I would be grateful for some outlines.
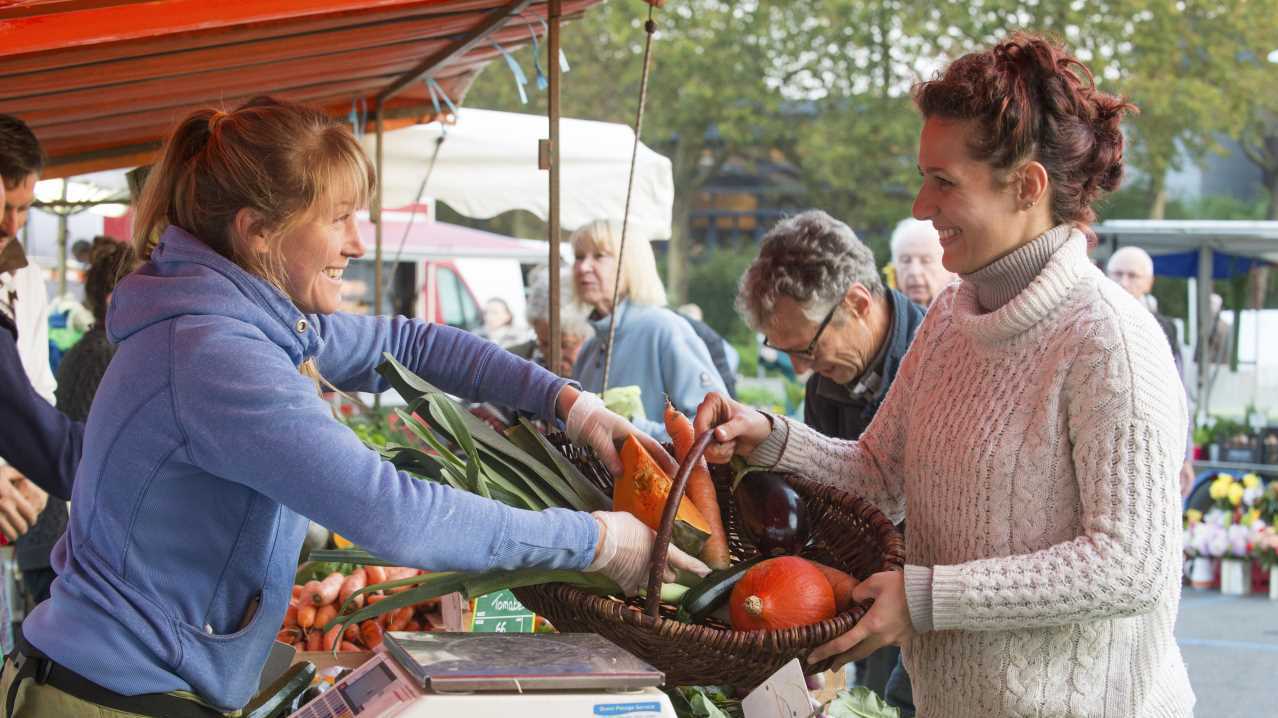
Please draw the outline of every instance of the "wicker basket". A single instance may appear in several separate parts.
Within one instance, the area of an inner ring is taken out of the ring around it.
[[[672,619],[678,607],[662,603],[659,617],[647,616],[640,598],[625,600],[597,596],[565,584],[546,584],[514,589],[523,605],[546,618],[560,631],[599,633],[663,671],[668,685],[730,685],[752,688],[796,656],[808,674],[829,669],[833,659],[810,665],[804,660],[811,650],[851,630],[869,605],[854,605],[850,610],[819,623],[777,631],[738,631],[712,620],[703,625],[689,625]],[[812,539],[802,555],[846,571],[861,580],[881,570],[902,568],[904,560],[903,540],[889,520],[868,501],[798,476],[788,476],[789,482],[804,498]],[[734,562],[756,555],[758,551],[740,529],[735,504],[730,497],[731,470],[712,464],[711,473],[717,489]],[[611,495],[612,479],[592,454],[567,443],[561,435],[549,437],[590,479]],[[684,490],[677,476],[671,498],[676,502]],[[664,557],[669,533],[663,546],[660,531],[654,550]]]

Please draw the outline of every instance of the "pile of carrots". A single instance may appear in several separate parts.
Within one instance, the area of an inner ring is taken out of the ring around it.
[[[335,571],[322,580],[312,580],[303,585],[295,585],[281,630],[277,634],[276,640],[293,646],[298,651],[358,651],[371,650],[381,644],[385,631],[428,631],[434,628],[428,613],[438,610],[440,599],[429,599],[417,604],[403,607],[357,624],[336,625],[325,631],[325,626],[336,617],[348,598],[366,586],[412,577],[423,573],[419,568],[367,566],[354,570],[349,576]],[[352,603],[355,609],[374,604],[386,598],[388,593],[378,592],[356,595]],[[406,586],[390,589],[391,595],[412,587]]]
[[[684,494],[698,509],[709,525],[711,534],[704,545],[700,557],[711,569],[725,569],[731,562],[725,529],[715,487],[704,458],[699,458],[689,477]],[[695,432],[692,422],[667,400],[664,415],[664,423],[675,449],[675,459],[681,464],[685,461],[695,441]]]

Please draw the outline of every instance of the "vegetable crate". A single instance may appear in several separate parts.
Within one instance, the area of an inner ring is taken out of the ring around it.
[[[643,598],[621,599],[598,596],[561,582],[515,588],[514,592],[525,606],[550,620],[561,631],[599,633],[663,671],[668,685],[702,685],[717,684],[752,687],[762,682],[791,659],[798,658],[808,674],[829,670],[835,658],[809,665],[805,658],[813,649],[851,630],[870,604],[858,604],[828,620],[800,627],[770,631],[739,631],[712,619],[702,626],[675,621],[677,606],[662,603],[657,618],[644,613]],[[847,572],[861,581],[882,570],[903,570],[904,547],[901,535],[880,511],[864,499],[793,474],[786,479],[804,498],[813,537],[800,555]],[[711,465],[711,475],[717,489],[734,564],[760,553],[742,532],[731,492],[733,471],[725,465]],[[572,445],[561,435],[551,435],[551,442],[604,492],[611,494],[612,478],[591,452]],[[667,499],[677,506],[683,493],[679,480]],[[669,532],[664,543],[660,531],[653,553],[666,554]],[[687,464],[694,463],[701,452],[695,449]]]

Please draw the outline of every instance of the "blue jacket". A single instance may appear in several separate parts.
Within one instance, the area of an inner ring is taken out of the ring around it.
[[[64,501],[69,499],[75,470],[80,459],[84,425],[68,418],[36,392],[22,365],[16,342],[16,327],[8,317],[0,312],[0,428],[0,457],[45,491]]]
[[[639,385],[646,419],[633,421],[637,427],[662,441],[670,440],[663,423],[665,396],[683,413],[692,415],[706,394],[712,390],[726,395],[727,391],[705,345],[688,323],[674,312],[662,307],[638,305],[623,301],[617,307],[616,349],[613,353],[608,387]],[[610,319],[590,320],[596,334],[582,348],[574,365],[574,376],[586,391],[602,393],[605,348],[607,344]]]
[[[117,286],[106,325],[118,349],[101,384],[88,418],[83,457],[74,483],[71,525],[55,549],[53,597],[35,609],[22,629],[28,640],[60,664],[113,691],[128,695],[189,689],[223,711],[242,707],[255,690],[270,645],[283,620],[308,517],[391,561],[431,569],[479,570],[536,566],[582,569],[590,563],[599,530],[590,515],[566,510],[522,511],[397,472],[337,420],[298,365],[312,357],[327,380],[345,390],[380,391],[387,387],[374,370],[385,351],[447,392],[553,416],[554,400],[564,381],[486,341],[457,330],[405,318],[303,315],[285,296],[183,231],[169,227],[149,262]]]

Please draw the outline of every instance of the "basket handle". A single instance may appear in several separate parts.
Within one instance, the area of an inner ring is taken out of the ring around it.
[[[674,477],[662,515],[661,521],[653,543],[649,566],[650,570],[645,605],[645,613],[655,619],[658,615],[660,600],[660,592],[666,567],[674,520],[684,495],[690,474],[713,439],[714,426],[694,442],[687,455]]]

